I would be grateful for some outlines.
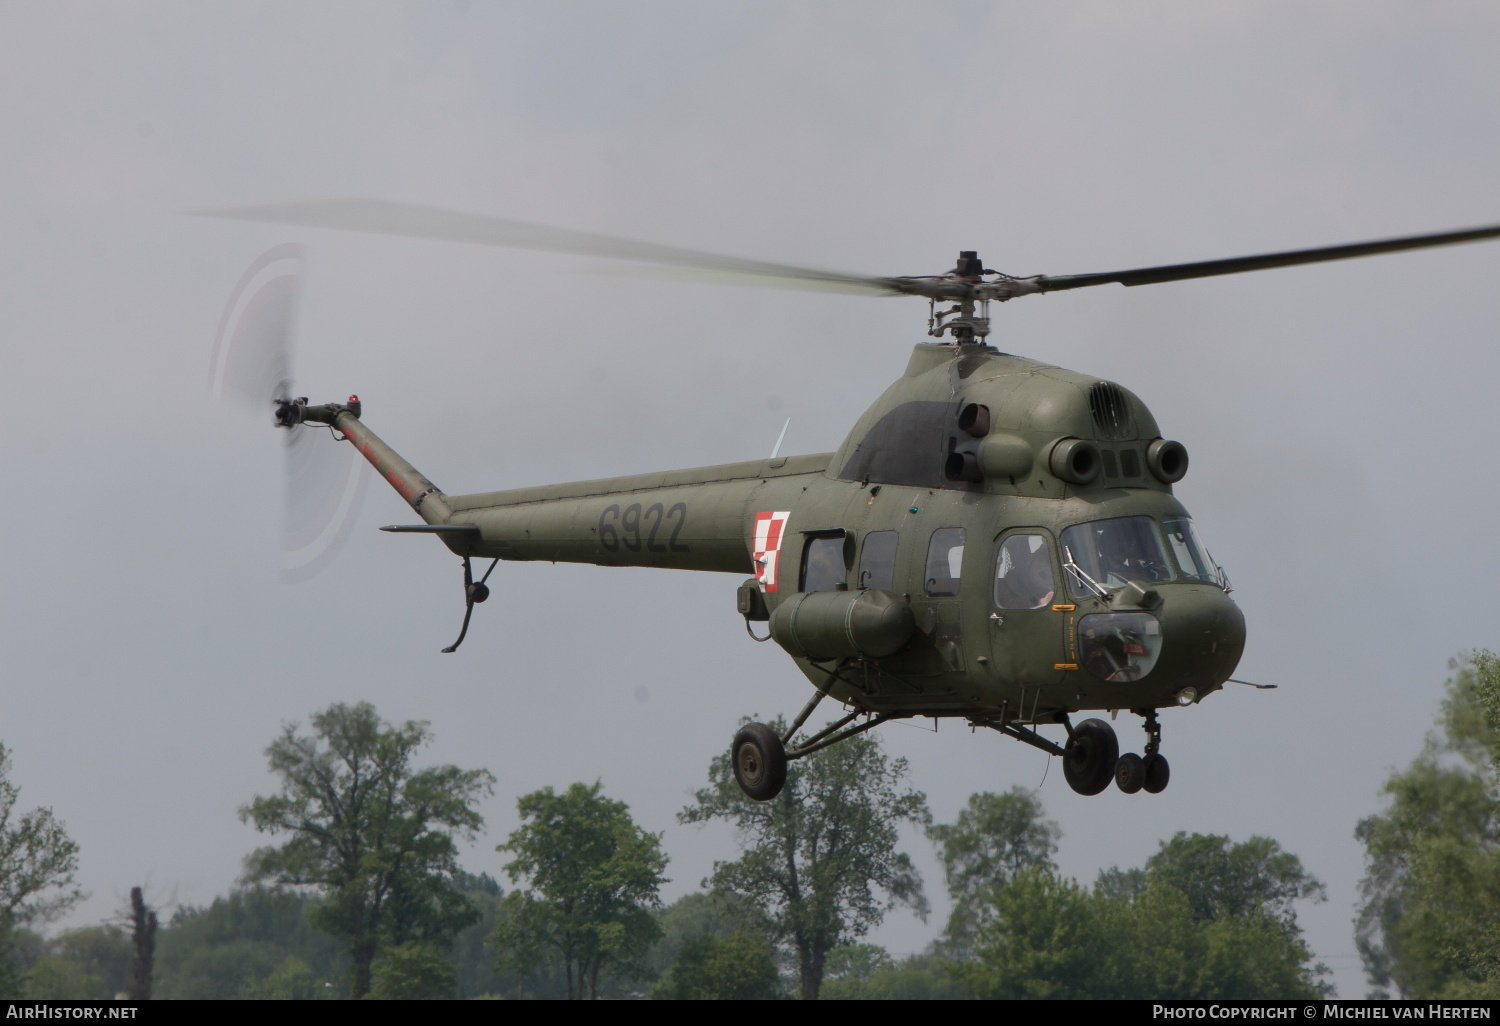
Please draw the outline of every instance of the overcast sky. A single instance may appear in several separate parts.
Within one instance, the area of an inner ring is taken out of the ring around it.
[[[190,218],[190,207],[341,195],[425,203],[752,257],[877,274],[941,273],[962,247],[1015,274],[1099,271],[1500,222],[1500,9],[1491,3],[408,3],[0,3],[0,473],[9,484],[0,542],[0,725],[26,805],[49,804],[81,845],[81,881],[94,895],[68,923],[106,918],[138,883],[159,903],[206,903],[232,885],[257,837],[235,810],[275,786],[262,751],[282,726],[334,701],[371,700],[386,718],[431,720],[430,760],[491,769],[500,781],[464,865],[499,877],[517,794],[596,778],[665,841],[675,898],[736,850],[730,833],[675,824],[741,715],[792,714],[809,688],[786,656],[746,639],[728,575],[504,564],[461,652],[443,656],[461,617],[459,563],[432,539],[378,533],[412,514],[376,480],[348,545],[312,583],[285,586],[279,577],[280,450],[266,417],[212,402],[205,386],[219,316],[244,268],[279,242],[308,246],[296,365],[298,391],[320,402],[360,393],[367,423],[442,488],[457,493],[764,457],[790,416],[784,452],[830,451],[925,337],[922,303],[595,276],[580,258]],[[1354,824],[1377,809],[1383,778],[1418,753],[1455,652],[1500,644],[1495,520],[1500,243],[1136,289],[1110,287],[1019,301],[996,311],[995,346],[1122,382],[1193,455],[1178,493],[1234,582],[1250,631],[1240,675],[1280,690],[1236,688],[1162,717],[1174,781],[1163,795],[1077,797],[1042,752],[946,724],[937,735],[898,723],[879,732],[945,821],[976,791],[1035,786],[1063,829],[1062,868],[1089,883],[1101,867],[1138,865],[1176,830],[1275,837],[1330,886],[1328,903],[1302,911],[1310,940],[1346,997],[1365,993],[1350,930],[1362,867]],[[897,911],[873,939],[902,954],[925,947],[947,918],[941,874],[927,841],[911,836],[936,911],[926,924]]]

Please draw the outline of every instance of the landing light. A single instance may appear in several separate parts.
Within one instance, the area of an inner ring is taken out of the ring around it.
[[[1185,687],[1177,693],[1176,698],[1179,705],[1185,707],[1193,704],[1197,698],[1197,690],[1191,687]]]

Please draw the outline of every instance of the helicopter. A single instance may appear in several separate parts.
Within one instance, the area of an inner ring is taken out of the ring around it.
[[[365,425],[361,400],[311,405],[281,378],[271,399],[276,427],[292,432],[320,427],[353,446],[415,511],[423,523],[385,526],[386,532],[434,535],[462,561],[464,614],[454,653],[467,635],[475,607],[490,598],[489,577],[501,561],[538,560],[742,574],[735,606],[753,640],[778,644],[813,685],[813,694],[785,729],[745,722],[733,736],[729,760],[739,787],[753,801],[773,800],[784,788],[788,764],[899,718],[950,718],[995,731],[1062,759],[1066,782],[1078,794],[1162,792],[1170,780],[1158,711],[1195,705],[1228,683],[1275,687],[1234,679],[1247,632],[1226,572],[1215,562],[1173,488],[1189,471],[1188,449],[1162,435],[1150,408],[1120,384],[988,346],[991,303],[1103,284],[1138,286],[1500,238],[1497,226],[1105,273],[1015,276],[988,269],[975,251],[961,251],[953,269],[932,275],[875,277],[758,261],[504,219],[373,200],[343,199],[194,210],[194,214],[600,256],[739,281],[928,300],[927,341],[916,343],[904,372],[864,413],[835,452],[768,459],[607,479],[461,495],[445,494]],[[1074,713],[1125,711],[1141,717],[1143,751],[1123,753],[1111,722]],[[804,738],[797,734],[826,698],[842,704],[845,714]],[[1062,726],[1062,743],[1040,733],[1043,726]],[[477,576],[474,560],[491,560]]]

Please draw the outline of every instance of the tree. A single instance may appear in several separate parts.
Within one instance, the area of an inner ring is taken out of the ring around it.
[[[374,970],[371,997],[384,1000],[417,1000],[452,997],[458,981],[458,970],[434,943],[427,941],[410,941],[385,948]]]
[[[1145,872],[1147,882],[1159,882],[1178,890],[1187,898],[1195,921],[1209,921],[1261,913],[1279,922],[1291,934],[1297,933],[1295,902],[1306,899],[1318,901],[1327,899],[1322,884],[1306,872],[1297,856],[1283,851],[1277,841],[1258,835],[1236,845],[1227,836],[1178,833],[1170,841],[1162,842],[1159,851],[1148,859]]]
[[[152,990],[155,940],[159,924],[156,911],[149,908],[144,901],[142,887],[133,887],[131,891],[131,907],[132,943],[134,950],[131,984],[129,993],[131,1000],[141,1001],[150,999]]]
[[[830,960],[830,972],[825,978],[820,993],[820,1000],[948,1000],[965,998],[969,994],[955,976],[953,962],[933,952],[913,955],[900,959],[869,959],[856,968],[840,967],[840,951],[873,947],[869,945],[852,945],[847,948],[836,949]]]
[[[1023,869],[1012,878],[985,888],[972,897],[971,941],[973,960],[957,964],[955,972],[977,999],[1062,999],[1102,997],[1101,980],[1108,975],[1102,964],[1111,947],[1105,943],[1101,903],[1074,880],[1064,878],[1047,866]]]
[[[1500,656],[1481,650],[1455,660],[1435,732],[1429,735],[1421,755],[1405,770],[1393,774],[1384,787],[1386,810],[1359,823],[1355,835],[1366,847],[1366,874],[1361,885],[1363,903],[1357,922],[1357,942],[1372,982],[1379,988],[1393,988],[1401,998],[1500,999]]]
[[[1322,885],[1273,840],[1257,836],[1236,845],[1228,837],[1178,833],[1139,869],[1104,871],[1093,891],[1060,876],[1052,865],[1026,866],[1007,879],[978,887],[967,896],[971,957],[953,970],[974,996],[983,998],[1202,999],[1313,998],[1324,996],[1323,967],[1314,963],[1296,923],[1294,901],[1322,899]]]
[[[652,913],[663,934],[652,946],[645,959],[646,968],[656,975],[666,974],[677,961],[683,949],[688,943],[704,936],[727,937],[737,933],[757,933],[769,937],[769,925],[756,907],[741,896],[705,891],[693,891]]]
[[[512,980],[495,972],[495,961],[487,940],[498,924],[505,897],[503,890],[497,881],[486,873],[475,875],[464,873],[457,878],[457,884],[478,913],[479,919],[457,933],[448,955],[457,968],[456,998],[465,999],[499,995],[508,990]]]
[[[928,829],[928,837],[938,845],[953,906],[946,934],[950,955],[964,959],[973,923],[973,899],[980,890],[1014,879],[1024,869],[1056,869],[1053,861],[1061,831],[1057,823],[1044,819],[1041,803],[1034,793],[1018,786],[1003,794],[974,793],[953,824],[937,824]]]
[[[39,957],[32,963],[25,982],[25,996],[31,999],[108,1000],[129,989],[131,979],[132,947],[129,937],[116,925],[105,925],[68,930],[43,943]]]
[[[312,996],[343,997],[348,993],[342,986],[326,986],[345,977],[348,964],[337,941],[312,925],[313,914],[323,899],[291,890],[257,887],[238,890],[214,900],[207,908],[181,908],[157,935],[153,997],[167,999],[226,999]]]
[[[22,979],[12,954],[17,930],[54,919],[84,897],[75,880],[78,847],[49,808],[37,808],[22,814],[17,807],[20,790],[10,779],[11,759],[9,750],[0,743],[0,996],[18,996],[21,991]]]
[[[744,896],[757,905],[768,920],[774,939],[790,944],[797,957],[802,998],[817,999],[828,955],[834,948],[866,934],[899,902],[925,916],[927,908],[919,877],[907,855],[897,851],[898,829],[903,822],[925,827],[931,822],[924,795],[905,787],[906,761],[887,759],[868,735],[850,739],[790,764],[783,792],[765,804],[745,798],[735,781],[727,753],[716,758],[709,769],[710,786],[696,793],[696,803],[679,813],[681,823],[727,820],[737,828],[745,851],[738,861],[716,863],[711,884],[717,891]]]
[[[338,703],[312,717],[313,735],[298,735],[296,724],[289,724],[267,750],[271,770],[282,778],[281,794],[256,798],[239,812],[261,832],[289,835],[280,847],[263,847],[246,858],[247,880],[317,887],[325,898],[314,910],[314,924],[343,942],[351,962],[350,996],[363,997],[370,991],[372,964],[382,947],[417,941],[444,941],[476,916],[453,882],[458,871],[454,835],[471,839],[484,823],[474,804],[492,791],[494,779],[487,770],[463,770],[451,765],[414,770],[411,764],[415,752],[432,739],[426,723],[408,721],[399,727],[381,722],[369,702],[350,706]]]
[[[763,934],[751,931],[737,931],[727,935],[703,934],[686,942],[667,975],[651,991],[650,998],[673,1000],[762,1000],[784,997],[773,946]]]
[[[658,895],[668,857],[661,851],[660,838],[637,827],[624,803],[601,796],[601,783],[575,783],[561,795],[549,787],[520,798],[517,805],[523,823],[498,850],[516,856],[504,867],[513,881],[528,880],[530,889],[507,896],[500,923],[491,939],[498,951],[498,965],[523,979],[549,955],[559,960],[565,973],[568,998],[598,997],[601,972],[631,977],[643,974],[642,958],[661,932],[650,912],[660,904]]]
[[[244,1000],[319,1000],[329,998],[333,996],[318,975],[306,962],[294,955],[288,955],[268,976],[247,983],[239,990],[238,998]]]

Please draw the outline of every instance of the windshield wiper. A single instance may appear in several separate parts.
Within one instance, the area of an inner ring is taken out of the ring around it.
[[[1213,558],[1211,554],[1205,549],[1204,554],[1213,566],[1216,574],[1218,584],[1227,595],[1233,590],[1230,581],[1226,572]]]
[[[1069,546],[1063,545],[1066,558],[1063,568],[1073,574],[1078,581],[1091,590],[1099,597],[1108,597],[1108,591],[1078,566],[1074,560]]]

